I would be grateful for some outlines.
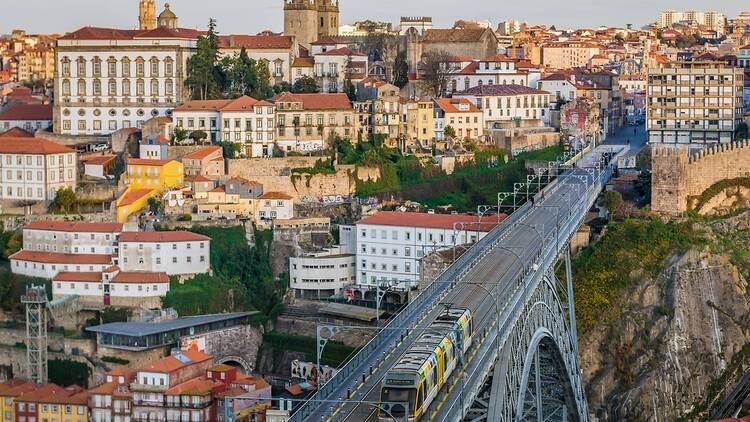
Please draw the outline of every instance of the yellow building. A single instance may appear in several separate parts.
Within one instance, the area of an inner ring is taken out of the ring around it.
[[[249,198],[241,198],[239,194],[226,193],[226,186],[219,186],[205,193],[205,197],[197,200],[197,209],[199,214],[233,214],[239,216],[250,217],[253,213],[253,200]]]
[[[481,111],[467,99],[447,98],[436,100],[436,113],[440,119],[438,126],[441,130],[436,135],[437,139],[441,140],[445,138],[444,134],[445,128],[450,127],[454,130],[456,139],[465,139],[478,140],[483,134],[483,116]]]
[[[15,379],[11,379],[0,383],[0,415],[2,415],[2,422],[15,422],[15,399],[25,392],[33,391],[38,387],[34,384],[23,380]]]
[[[88,393],[80,387],[63,388],[53,384],[41,385],[34,390],[21,394],[16,400],[16,410],[18,414],[18,419],[32,420],[34,416],[38,422],[88,422]]]
[[[408,140],[417,140],[423,143],[432,141],[434,137],[434,113],[433,102],[430,100],[416,101],[411,100],[401,103],[402,125],[402,133],[405,134]]]
[[[164,189],[169,189],[182,187],[184,180],[184,165],[178,161],[170,160],[129,159],[125,181],[128,187],[121,197],[116,202],[118,222],[125,222],[133,214],[144,208],[150,198],[158,196]]]
[[[184,180],[184,165],[176,160],[166,160],[129,159],[127,165],[127,172],[126,183],[130,189],[140,188],[161,189],[182,187]]]

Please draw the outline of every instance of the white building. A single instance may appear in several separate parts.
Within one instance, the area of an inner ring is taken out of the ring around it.
[[[417,287],[422,259],[433,252],[449,249],[459,245],[476,242],[497,225],[496,220],[488,218],[480,223],[477,217],[463,214],[452,215],[390,212],[379,212],[372,216],[363,218],[356,223],[357,253],[357,285],[366,286],[373,286],[377,283],[394,283],[403,288]]]
[[[11,263],[11,271],[16,274],[19,274],[31,277],[50,279],[60,272],[101,272],[112,265],[112,256],[103,254],[84,254],[44,252],[22,250],[8,257]]]
[[[485,127],[491,126],[493,122],[516,120],[549,120],[549,104],[551,99],[549,92],[520,85],[484,85],[454,94],[454,98],[468,100],[482,111]]]
[[[331,93],[344,92],[346,88],[346,81],[350,82],[354,85],[367,77],[368,67],[368,58],[367,54],[356,52],[347,47],[342,47],[337,49],[320,52],[314,55],[314,75],[322,92]]]
[[[187,60],[196,51],[198,30],[161,27],[150,30],[126,30],[107,28],[85,27],[58,38],[56,51],[54,126],[55,133],[70,135],[103,135],[124,128],[141,126],[143,122],[153,117],[166,115],[177,105],[188,99],[189,95],[185,86]]]
[[[58,221],[44,221],[40,220],[23,226],[23,249],[29,251],[81,254],[90,254],[111,255],[117,252],[117,241],[124,225],[117,223],[93,223]]]
[[[58,190],[66,188],[76,189],[78,177],[78,164],[76,151],[53,142],[38,138],[24,138],[4,137],[0,143],[0,199],[50,202],[54,199]]]
[[[4,132],[13,128],[19,128],[31,133],[33,133],[38,130],[44,130],[48,128],[52,125],[52,106],[48,104],[17,104],[8,107],[0,113],[0,132]]]
[[[155,135],[151,135],[142,139],[139,144],[139,158],[143,159],[162,160],[168,160],[168,152],[169,140],[163,136]]]
[[[52,287],[53,299],[58,299],[70,295],[77,295],[84,304],[98,306],[161,308],[161,298],[165,296],[169,290],[169,278],[166,273],[136,272],[123,272],[116,266],[112,266],[101,272],[60,272],[52,278]]]
[[[252,157],[269,157],[273,155],[273,149],[276,143],[274,134],[275,124],[275,106],[269,102],[257,100],[251,97],[244,96],[234,100],[221,100],[189,101],[175,108],[173,115],[174,128],[181,128],[189,133],[198,130],[205,131],[212,143],[223,141],[236,143],[241,145],[241,150],[244,155]]]
[[[159,272],[164,272],[170,275],[184,275],[206,273],[210,272],[210,238],[205,236],[189,232],[125,232],[120,235],[118,259],[116,263],[123,271],[130,272],[134,271]]]
[[[290,282],[290,287],[293,291],[296,298],[313,299],[323,299],[333,296],[341,295],[346,287],[356,283],[356,255],[343,253],[339,246],[326,251],[301,257],[291,257],[289,266]]]
[[[261,221],[284,220],[288,220],[294,217],[293,197],[280,192],[268,192],[261,195],[257,198],[253,200],[256,204],[256,209],[255,213]]]
[[[517,60],[502,55],[498,55],[480,60],[471,62],[460,70],[450,76],[451,80],[448,88],[449,92],[464,91],[475,87],[487,85],[521,85],[531,87],[535,87],[537,82],[541,76],[541,72],[539,68],[535,67],[526,67],[523,69],[519,69]]]

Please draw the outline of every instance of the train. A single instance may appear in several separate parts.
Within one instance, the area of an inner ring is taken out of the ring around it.
[[[391,422],[404,419],[407,414],[407,410],[401,403],[408,403],[408,420],[410,422],[418,421],[424,414],[432,402],[463,359],[472,344],[474,333],[474,322],[471,310],[467,308],[451,308],[440,314],[420,336],[396,364],[386,374],[381,385],[381,406],[378,416],[379,422]]]

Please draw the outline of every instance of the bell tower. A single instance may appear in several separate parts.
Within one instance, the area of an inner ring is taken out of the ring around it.
[[[140,0],[139,11],[139,28],[142,30],[151,30],[156,28],[157,21],[155,0]]]
[[[339,15],[339,0],[283,0],[284,4],[284,35],[295,36],[298,42],[302,45],[309,48],[310,44],[318,40],[319,38],[338,35]]]

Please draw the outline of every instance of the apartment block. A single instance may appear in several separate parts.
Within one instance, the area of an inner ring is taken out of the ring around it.
[[[732,67],[723,62],[697,62],[675,62],[662,67],[649,69],[647,93],[647,127],[650,144],[703,144],[726,143],[733,140],[735,131],[742,118],[743,106],[744,73],[742,68]]]

